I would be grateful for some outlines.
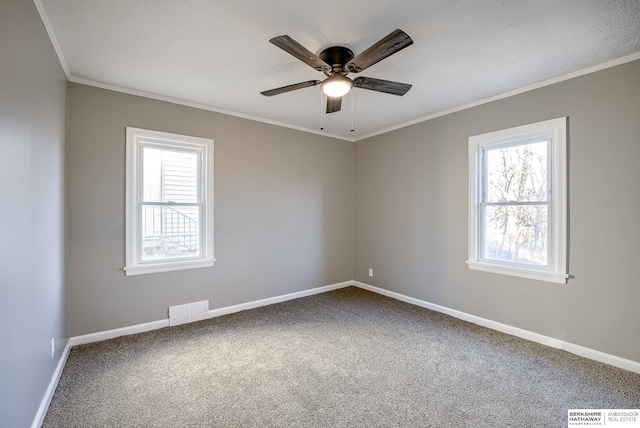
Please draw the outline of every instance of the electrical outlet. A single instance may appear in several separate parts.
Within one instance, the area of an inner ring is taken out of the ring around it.
[[[371,268],[369,268],[369,277],[373,277],[374,276],[373,271],[373,269]]]
[[[55,348],[55,338],[52,338],[50,343],[51,347],[51,358],[54,358]]]

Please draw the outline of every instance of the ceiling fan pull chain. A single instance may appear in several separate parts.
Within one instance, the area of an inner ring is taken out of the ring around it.
[[[351,91],[351,127],[350,132],[354,132],[354,91]]]
[[[324,105],[323,92],[321,88],[320,89],[320,125],[321,123],[320,129],[321,131],[324,130]]]

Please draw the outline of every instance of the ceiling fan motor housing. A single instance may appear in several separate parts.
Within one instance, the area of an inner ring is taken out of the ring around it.
[[[320,59],[332,67],[332,73],[348,73],[348,70],[346,68],[346,64],[354,58],[353,52],[349,49],[345,47],[339,46],[334,46],[326,49],[321,52],[319,56]]]

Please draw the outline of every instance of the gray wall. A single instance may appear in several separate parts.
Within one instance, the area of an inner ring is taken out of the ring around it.
[[[640,282],[636,264],[640,259],[640,60],[438,118],[358,142],[355,146],[355,248],[354,274],[356,280],[423,300],[640,362]],[[469,270],[465,264],[467,253],[468,137],[473,135],[569,115],[570,273],[575,276],[566,286]],[[368,268],[374,268],[374,278],[368,277]]]
[[[65,280],[64,156],[66,80],[33,2],[7,0],[0,3],[0,222],[8,226],[0,235],[0,344],[0,420],[3,426],[27,426],[32,422],[68,337],[164,319],[168,306],[207,298],[217,308],[344,281],[357,280],[448,307],[640,362],[640,288],[633,266],[640,258],[640,120],[640,60],[388,133],[355,144],[191,108],[75,84],[69,84],[67,150],[69,332]],[[570,273],[576,277],[563,286],[472,271],[465,267],[467,236],[467,138],[471,135],[566,115],[570,117]],[[124,142],[126,125],[211,138],[215,140],[216,267],[132,277],[124,276]],[[48,353],[51,337],[58,343],[53,360]],[[367,268],[375,268],[375,278],[367,277]]]
[[[32,422],[69,336],[67,327],[64,246],[64,150],[66,79],[44,27],[33,2],[21,0],[2,0],[0,6],[0,224],[0,346],[0,424],[4,427],[27,427]],[[56,339],[56,351],[53,360],[50,354],[50,338]]]
[[[352,143],[207,111],[77,84],[70,84],[68,105],[69,125],[67,147],[69,242],[70,335],[76,336],[168,318],[168,306],[207,299],[213,309],[351,280],[353,276],[353,147]],[[215,148],[215,267],[128,277],[122,271],[125,259],[125,126],[130,126],[214,139]]]

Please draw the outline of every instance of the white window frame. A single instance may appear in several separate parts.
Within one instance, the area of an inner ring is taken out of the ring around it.
[[[214,265],[214,212],[213,208],[214,196],[214,162],[213,158],[214,148],[214,141],[210,139],[168,133],[131,127],[126,127],[126,229],[125,233],[126,251],[126,263],[124,270],[127,276],[197,268],[210,267]],[[201,154],[199,173],[199,201],[202,211],[200,237],[200,255],[195,258],[165,259],[149,261],[143,261],[141,255],[141,235],[143,182],[142,177],[142,150],[143,146],[161,146],[181,151],[197,152]]]
[[[468,235],[468,257],[467,264],[470,269],[543,281],[565,284],[568,278],[567,253],[567,166],[566,151],[567,141],[566,137],[567,117],[550,120],[469,137],[469,192]],[[483,154],[486,149],[515,145],[535,139],[549,141],[548,155],[549,205],[548,232],[548,266],[527,265],[483,258],[481,254],[483,220],[482,215],[483,188],[486,178],[486,174]]]

